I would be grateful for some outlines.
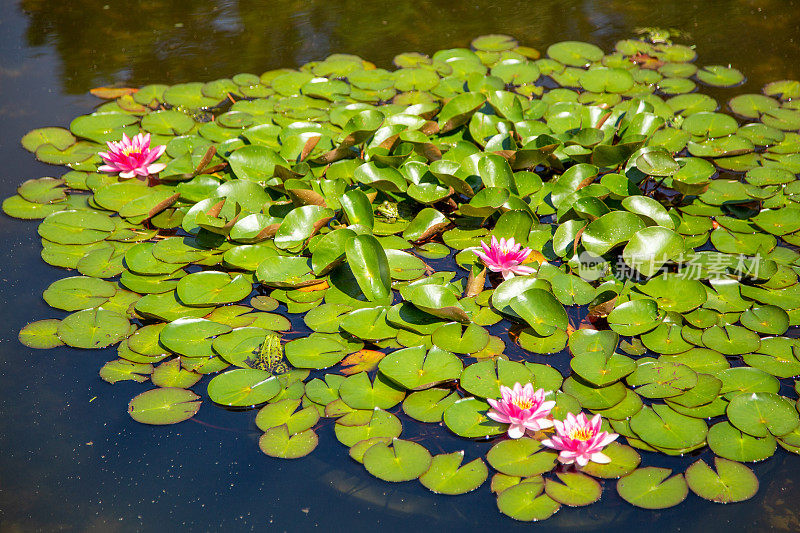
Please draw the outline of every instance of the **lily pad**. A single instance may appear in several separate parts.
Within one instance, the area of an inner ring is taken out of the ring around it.
[[[208,385],[208,394],[212,401],[219,404],[234,407],[242,407],[256,405],[266,402],[277,394],[281,390],[281,385],[277,378],[268,372],[255,369],[237,369],[228,371],[213,378]]]
[[[177,388],[155,388],[142,393],[131,400],[128,406],[128,413],[137,422],[154,425],[165,425],[178,423],[193,417],[198,411],[202,403],[199,396],[188,390]]]
[[[365,452],[363,458],[364,465],[369,473],[383,480],[394,482],[408,481],[418,478],[428,470],[432,463],[431,454],[422,446],[414,442],[398,439],[393,439],[391,446],[381,443],[377,443]]]
[[[290,434],[285,424],[268,430],[263,434],[259,440],[259,448],[267,455],[284,459],[293,459],[303,457],[312,452],[316,447],[318,443],[318,438],[315,432],[311,429],[306,430],[296,434]]]
[[[478,458],[462,466],[464,451],[450,453],[433,456],[429,470],[420,476],[420,481],[423,485],[434,493],[452,495],[463,494],[475,490],[483,484],[488,476],[488,470],[482,459]]]
[[[650,467],[644,467],[636,470],[630,474],[620,479],[617,484],[617,491],[622,498],[635,506],[650,509],[662,509],[674,506],[682,502],[688,494],[688,487],[683,475],[679,474],[669,477],[672,471],[666,468]]]
[[[720,503],[729,503],[747,500],[755,495],[759,487],[758,480],[750,468],[737,462],[715,457],[714,460],[716,472],[701,459],[689,466],[686,471],[685,476],[690,489],[699,496],[708,500]]]

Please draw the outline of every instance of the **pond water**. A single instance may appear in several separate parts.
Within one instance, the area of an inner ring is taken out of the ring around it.
[[[679,507],[657,512],[635,509],[606,489],[603,504],[584,509],[563,509],[544,524],[520,524],[499,514],[485,489],[457,498],[437,497],[416,483],[391,485],[370,477],[333,438],[332,423],[319,429],[321,445],[310,457],[295,462],[272,459],[259,452],[253,412],[232,414],[207,404],[193,420],[166,428],[135,424],[125,412],[128,400],[142,389],[131,381],[108,386],[96,373],[109,354],[61,348],[36,352],[17,343],[16,334],[27,322],[55,315],[40,297],[43,290],[63,273],[41,262],[35,223],[0,217],[0,239],[5,253],[0,265],[0,315],[5,326],[0,333],[0,450],[0,531],[132,531],[213,530],[362,531],[518,529],[534,527],[544,531],[601,530],[622,526],[630,531],[652,530],[713,531],[728,529],[795,531],[800,528],[798,473],[800,459],[782,452],[754,469],[763,485],[755,498],[737,505],[713,505],[692,495]],[[741,92],[757,92],[766,81],[800,78],[800,3],[788,0],[665,1],[599,0],[456,2],[387,2],[251,0],[145,0],[136,3],[106,0],[4,2],[0,26],[0,153],[0,196],[10,196],[21,181],[62,171],[37,162],[19,146],[19,137],[34,127],[67,124],[74,117],[88,112],[100,102],[86,92],[92,87],[116,84],[179,83],[294,66],[338,52],[358,54],[386,68],[397,53],[465,46],[477,35],[502,32],[517,37],[521,43],[542,49],[554,42],[571,39],[593,42],[607,50],[618,40],[632,36],[635,28],[649,26],[676,28],[689,34],[685,41],[698,45],[698,64],[732,64],[749,77]]]

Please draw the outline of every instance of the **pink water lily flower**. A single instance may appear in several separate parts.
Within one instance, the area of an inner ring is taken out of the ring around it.
[[[532,384],[528,383],[523,387],[520,383],[516,383],[513,389],[502,385],[500,389],[502,398],[499,400],[487,399],[492,408],[487,413],[488,417],[498,422],[510,424],[508,431],[509,437],[516,439],[525,435],[526,431],[536,432],[553,426],[553,422],[548,417],[551,410],[555,405],[555,401],[545,401],[545,391],[541,388],[535,391]]]
[[[542,445],[561,451],[558,458],[564,464],[576,463],[581,467],[586,465],[590,461],[603,464],[610,462],[610,458],[601,452],[603,448],[618,438],[618,434],[601,431],[601,417],[598,413],[589,421],[585,414],[581,413],[576,417],[572,413],[568,413],[565,421],[554,420],[556,435],[541,441]]]
[[[481,240],[482,253],[476,248],[472,251],[481,259],[488,269],[494,272],[501,272],[504,279],[508,279],[512,277],[516,274],[523,275],[529,275],[536,271],[532,268],[522,264],[530,254],[532,250],[526,247],[523,248],[520,243],[515,243],[514,238],[507,239],[501,238],[499,242],[493,235],[491,241],[491,247]]]
[[[109,152],[98,153],[106,164],[98,168],[99,171],[118,173],[121,178],[132,178],[138,176],[146,177],[152,174],[156,174],[167,166],[162,163],[153,163],[165,152],[166,146],[158,146],[152,149],[150,147],[150,133],[144,135],[140,133],[129,139],[123,132],[122,140],[117,142],[107,142]]]

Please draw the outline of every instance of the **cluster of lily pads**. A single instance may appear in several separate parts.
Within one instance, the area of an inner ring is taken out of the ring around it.
[[[153,384],[128,404],[132,419],[149,424],[172,424],[195,416],[204,401],[238,410],[256,408],[261,450],[273,457],[298,458],[319,444],[314,428],[322,417],[335,419],[335,436],[373,476],[392,482],[418,480],[436,494],[459,494],[481,487],[490,475],[500,511],[518,520],[544,520],[563,506],[589,505],[599,499],[608,478],[625,501],[649,509],[677,505],[691,491],[714,502],[742,501],[756,493],[759,483],[746,463],[768,459],[778,447],[800,454],[795,376],[800,375],[800,347],[789,328],[800,324],[800,181],[800,82],[787,80],[720,102],[697,89],[736,87],[745,77],[731,66],[696,66],[693,47],[644,39],[619,41],[611,54],[582,41],[552,44],[543,55],[505,35],[475,38],[471,48],[399,54],[392,72],[355,56],[338,54],[303,66],[211,81],[92,91],[107,101],[68,126],[33,129],[21,142],[41,161],[70,168],[63,176],[28,180],[2,206],[9,216],[38,220],[44,261],[77,272],[54,283],[44,291],[45,302],[69,315],[30,323],[19,336],[28,347],[103,348],[117,344],[116,356],[99,371],[107,382],[131,380]],[[582,412],[602,415],[604,430],[622,436],[602,451],[612,461],[580,467],[557,465],[557,453],[531,437],[504,438],[508,425],[488,418],[488,401],[518,382],[548,391],[556,421]],[[165,150],[145,179],[128,179],[102,166],[103,143],[141,134]],[[468,463],[460,451],[432,456],[424,443],[400,437],[408,418],[474,441]],[[510,239],[532,249],[520,271],[504,276],[489,271],[475,250],[492,238]],[[639,451],[678,456],[706,450],[715,468],[700,458],[684,472],[644,465]]]

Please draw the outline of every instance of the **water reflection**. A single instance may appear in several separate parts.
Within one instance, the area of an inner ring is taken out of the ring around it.
[[[686,0],[641,1],[541,0],[534,4],[512,0],[466,2],[325,0],[143,0],[134,4],[120,0],[78,0],[57,3],[50,0],[22,0],[19,4],[30,22],[25,36],[29,46],[52,46],[59,53],[62,69],[61,81],[66,93],[82,93],[94,86],[118,83],[137,85],[148,83],[214,79],[240,72],[260,73],[269,69],[300,64],[338,52],[357,53],[386,67],[399,51],[434,51],[441,48],[467,45],[472,37],[489,32],[506,32],[529,44],[542,47],[563,39],[589,40],[606,47],[641,26],[675,27],[689,33],[699,49],[702,63],[733,63],[759,84],[776,79],[800,76],[800,11],[795,0],[734,0],[723,2],[701,2]]]

